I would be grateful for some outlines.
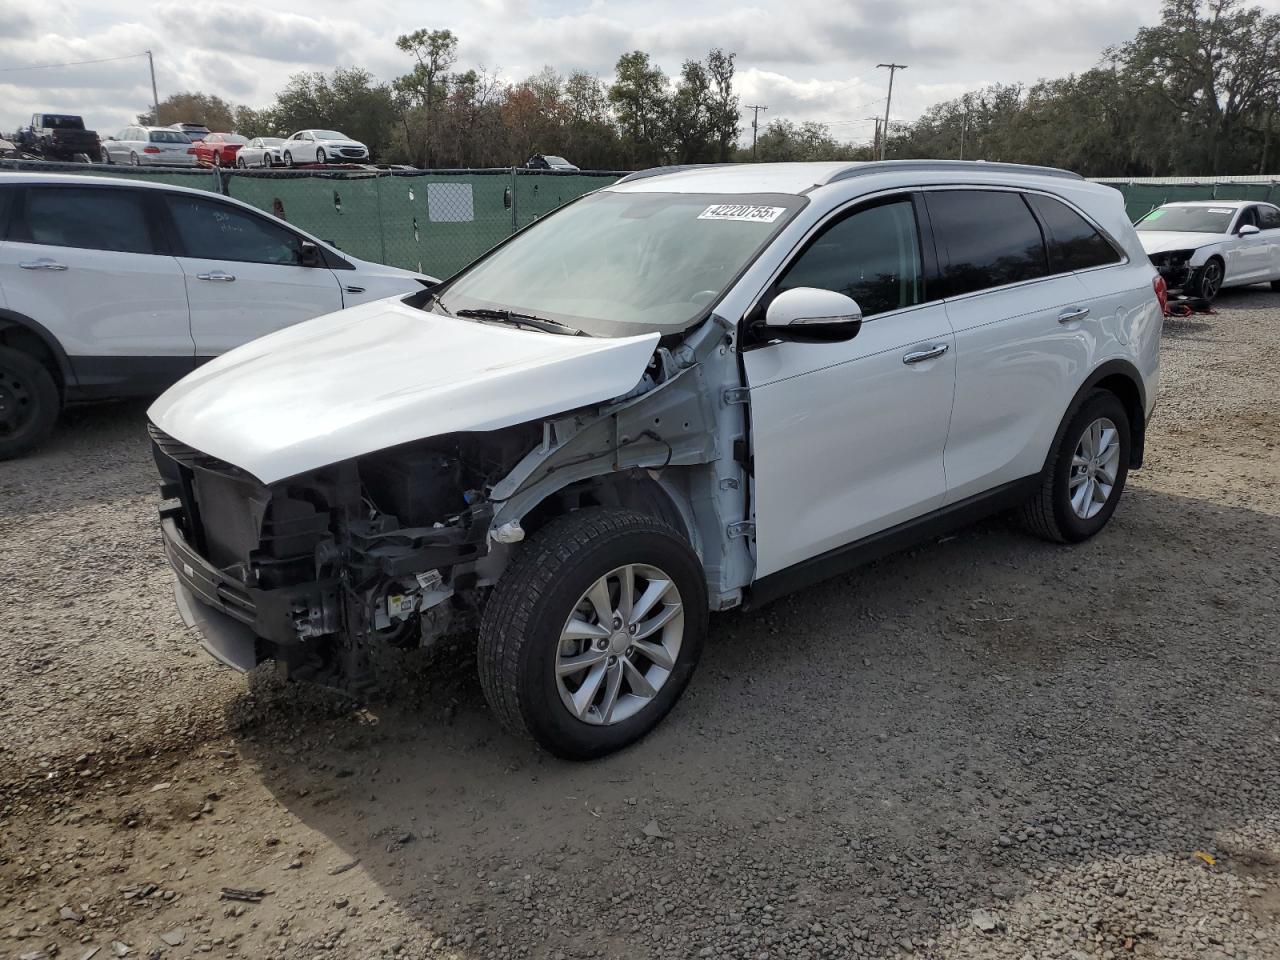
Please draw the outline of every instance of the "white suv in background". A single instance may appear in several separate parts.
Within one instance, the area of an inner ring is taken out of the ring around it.
[[[289,676],[361,690],[375,646],[422,646],[459,631],[478,630],[478,666],[485,695],[501,722],[564,757],[596,757],[640,738],[672,708],[698,662],[710,612],[751,605],[985,513],[1015,507],[1031,531],[1060,542],[1094,536],[1115,511],[1130,468],[1141,465],[1147,421],[1156,401],[1163,290],[1114,190],[1056,170],[981,163],[904,161],[669,168],[628,176],[537,221],[434,290],[355,308],[282,331],[211,362],[166,392],[149,411],[163,494],[162,529],[183,615],[215,658],[244,671],[271,659]]]
[[[244,203],[200,190],[86,176],[0,173],[0,460],[20,454],[49,433],[64,402],[112,397],[155,395],[206,360],[257,337],[310,318],[378,298],[420,290],[431,279],[404,270],[360,261]]]

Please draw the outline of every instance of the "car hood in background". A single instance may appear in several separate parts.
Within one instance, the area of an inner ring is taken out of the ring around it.
[[[318,140],[314,142],[320,145],[341,148],[347,148],[366,149],[364,144],[356,141],[344,140]]]
[[[659,339],[656,333],[621,340],[559,335],[443,317],[389,298],[304,322],[242,346],[204,365],[165,392],[150,408],[149,417],[160,430],[192,448],[242,468],[266,484],[401,443],[461,431],[489,431],[624,395],[638,384]]]
[[[1137,235],[1144,250],[1149,254],[1182,249],[1192,250],[1209,244],[1221,242],[1228,239],[1228,235],[1215,233],[1166,231],[1138,231]]]

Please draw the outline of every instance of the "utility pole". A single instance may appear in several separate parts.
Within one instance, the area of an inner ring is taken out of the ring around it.
[[[898,69],[906,69],[908,66],[894,63],[882,63],[877,65],[877,68],[888,68],[890,72],[890,77],[881,142],[880,160],[884,160],[886,156],[889,131],[889,121],[894,77]]]
[[[767,111],[769,108],[763,105],[745,105],[744,109],[753,110],[752,132],[753,136],[752,141],[752,161],[755,162],[757,154],[756,148],[758,125],[758,116],[761,111]]]
[[[151,50],[146,50],[149,62],[151,83],[153,92],[153,125],[160,126],[158,93],[157,89],[153,55]]]
[[[880,155],[881,139],[881,126],[882,118],[877,117],[866,118],[874,121],[875,126],[874,131],[873,148],[872,155],[873,159]]]
[[[963,116],[960,143],[959,159],[964,160],[965,143],[969,118],[969,110],[966,102]]]

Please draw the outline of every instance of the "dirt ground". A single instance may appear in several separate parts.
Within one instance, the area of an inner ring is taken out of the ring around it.
[[[56,440],[28,460],[0,464],[0,769],[0,956],[19,958],[557,958],[1128,957],[1280,958],[1280,318],[1280,295],[1259,287],[1223,295],[1219,313],[1166,324],[1162,391],[1144,469],[1134,474],[1114,522],[1095,541],[1066,549],[1031,540],[996,518],[748,614],[717,617],[695,682],[662,728],[640,745],[599,763],[565,764],[503,734],[485,710],[469,649],[407,659],[402,678],[373,706],[222,670],[196,649],[177,617],[159,545],[156,490],[140,405],[101,406],[69,414]],[[224,888],[265,892],[248,900],[226,899]]]

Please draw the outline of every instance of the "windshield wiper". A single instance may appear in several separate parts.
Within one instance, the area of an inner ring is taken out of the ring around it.
[[[453,315],[457,317],[487,321],[494,321],[513,324],[550,333],[570,335],[579,335],[583,332],[558,321],[503,309],[478,308],[456,310]]]

